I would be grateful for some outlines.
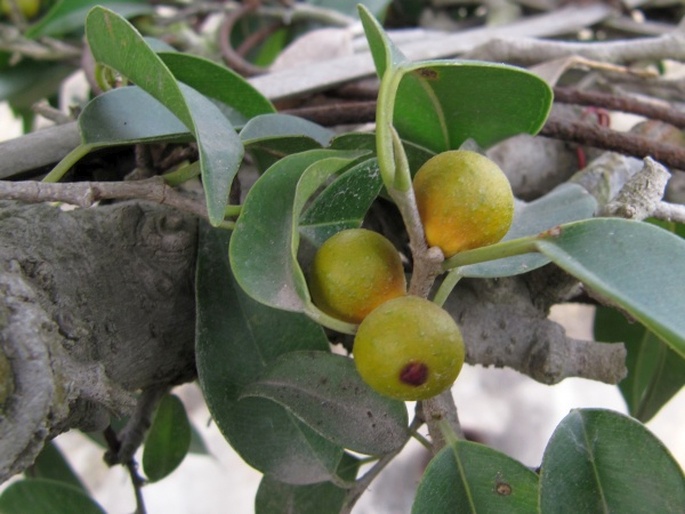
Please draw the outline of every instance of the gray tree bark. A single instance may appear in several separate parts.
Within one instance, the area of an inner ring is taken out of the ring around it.
[[[106,427],[111,416],[130,415],[135,405],[134,392],[159,385],[181,383],[194,378],[194,271],[197,225],[196,219],[160,205],[129,203],[67,211],[50,204],[27,205],[14,202],[0,202],[0,468],[0,482],[30,465],[47,440],[68,429],[100,430]]]

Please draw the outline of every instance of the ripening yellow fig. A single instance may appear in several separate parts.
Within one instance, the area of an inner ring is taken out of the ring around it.
[[[456,150],[441,153],[428,160],[416,173],[413,183],[418,209],[424,228],[428,245],[440,247],[447,259],[462,251],[496,243],[503,238],[510,228],[514,213],[514,198],[509,181],[500,168],[490,159],[474,151]]]
[[[20,11],[26,19],[32,19],[37,15],[40,9],[40,0],[15,0],[15,2]],[[9,16],[12,10],[12,7],[9,0],[0,0],[0,9],[5,16]]]
[[[379,233],[364,229],[348,229],[337,233],[322,244],[315,255],[309,276],[309,288],[314,304],[324,312],[343,321],[358,324],[375,308],[386,301],[406,294],[406,281],[400,255],[390,241]]]
[[[459,374],[465,358],[465,349],[461,333],[453,318],[443,309],[429,300],[415,296],[408,295],[386,302],[369,314],[360,325],[354,340],[353,355],[357,369],[364,381],[380,394],[406,401],[421,400],[435,396],[450,387]]]

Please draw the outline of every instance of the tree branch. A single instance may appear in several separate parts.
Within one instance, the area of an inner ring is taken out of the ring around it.
[[[196,219],[164,206],[127,203],[66,212],[47,204],[28,206],[7,201],[0,203],[0,322],[0,352],[8,361],[14,386],[3,402],[0,423],[0,482],[30,465],[47,440],[68,429],[101,430],[109,423],[110,414],[119,417],[130,414],[135,406],[130,392],[157,386],[167,386],[194,379],[194,267],[196,248]]]
[[[146,200],[162,205],[166,205],[187,213],[206,219],[208,218],[206,207],[202,202],[189,197],[179,192],[167,185],[162,177],[156,176],[148,179],[132,181],[112,182],[87,182],[51,183],[32,181],[22,181],[16,182],[0,181],[0,199],[15,200],[30,203],[53,202],[62,202],[82,207],[90,207],[98,201],[106,199],[131,200]]]

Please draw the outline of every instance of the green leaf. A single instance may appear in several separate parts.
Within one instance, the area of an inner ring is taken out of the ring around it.
[[[620,513],[638,512],[668,514],[680,514],[685,504],[685,476],[677,463],[658,439],[653,436],[642,424],[626,416],[612,411],[597,409],[572,410],[560,423],[553,434],[545,450],[540,475],[540,511],[545,514],[560,513]]]
[[[483,514],[488,513],[526,514],[537,512],[538,488],[538,476],[522,464],[501,453],[481,444],[460,440],[449,446],[445,447],[431,460],[419,484],[411,514],[453,514],[459,512],[466,512]]]
[[[248,120],[259,115],[276,112],[273,104],[242,77],[230,69],[198,56],[177,52],[164,52],[158,54],[177,80],[181,81],[204,95],[230,107],[230,111],[223,110],[231,122],[236,126],[244,125]]]
[[[368,44],[371,52],[378,77],[382,79],[388,69],[392,71],[407,60],[397,46],[390,40],[380,24],[366,6],[360,4],[358,7],[359,14]]]
[[[117,70],[154,97],[172,112],[191,132],[197,141],[209,218],[212,224],[217,225],[223,221],[230,186],[242,160],[243,152],[242,144],[229,121],[214,104],[193,89],[178,82],[159,56],[151,49],[139,33],[123,18],[113,12],[101,7],[95,7],[89,12],[86,22],[87,40],[96,61]]]
[[[244,388],[260,378],[267,366],[279,356],[290,351],[305,350],[325,351],[330,347],[321,327],[303,315],[272,309],[249,298],[235,281],[228,260],[228,232],[201,225],[196,285],[197,295],[197,326],[196,359],[200,385],[212,416],[226,439],[248,464],[280,481],[292,484],[307,484],[328,480],[335,471],[343,450],[324,439],[298,420],[284,408],[270,401],[256,398],[237,401]]]
[[[178,467],[188,452],[191,439],[191,432],[190,423],[184,406],[178,397],[174,395],[167,395],[160,402],[145,440],[142,461],[144,471],[150,482],[156,482],[166,477]]]
[[[245,145],[253,145],[256,143],[271,139],[278,139],[290,137],[301,137],[308,138],[316,142],[320,148],[328,145],[334,135],[334,132],[308,120],[294,116],[285,114],[262,114],[251,119],[240,132],[241,139]]]
[[[43,448],[32,465],[25,471],[25,476],[30,479],[46,479],[59,481],[72,486],[87,493],[87,490],[69,463],[64,457],[58,446],[53,441],[49,441]]]
[[[595,340],[609,342],[623,342],[627,350],[626,366],[629,374],[620,382],[619,387],[632,416],[643,422],[649,421],[685,384],[685,360],[667,346],[652,333],[647,330],[640,323],[630,323],[625,316],[613,309],[601,306],[596,309],[594,324]]]
[[[297,261],[297,251],[299,243],[298,221],[305,202],[331,175],[339,172],[363,154],[359,152],[352,152],[325,150],[312,150],[283,158],[263,174],[248,192],[230,244],[230,260],[236,279],[247,294],[265,305],[295,312],[303,312],[310,301],[305,277]]]
[[[48,12],[37,22],[27,29],[25,36],[29,38],[38,38],[44,36],[53,36],[65,34],[83,28],[87,13],[94,6],[99,5],[107,8],[126,18],[153,13],[153,8],[147,0],[107,0],[103,1],[91,0],[60,0],[54,4]]]
[[[685,357],[685,292],[680,277],[685,277],[685,241],[669,232],[650,224],[615,218],[596,218],[561,226],[558,234],[545,237],[536,243],[537,249],[562,268],[580,280],[602,297],[628,313],[660,338],[681,356]]]
[[[79,126],[83,143],[93,148],[126,144],[147,143],[164,141],[169,142],[177,142],[192,141],[192,135],[179,119],[155,99],[143,90],[135,86],[114,89],[96,97],[85,106],[78,119]]]
[[[255,514],[336,514],[340,512],[346,496],[347,490],[328,482],[318,484],[299,486],[282,483],[268,476],[264,476],[260,483],[255,500]],[[355,478],[359,468],[359,460],[348,454],[344,454],[337,471],[339,477],[345,481],[352,482]]]
[[[82,490],[58,481],[42,479],[30,479],[15,482],[5,489],[0,496],[0,513],[5,514],[106,514],[102,508]]]
[[[583,188],[574,184],[566,183],[561,185],[542,197],[530,203],[517,202],[514,217],[511,228],[502,240],[502,242],[537,234],[563,223],[590,218],[594,213],[597,205],[595,199]],[[512,276],[534,270],[550,262],[549,258],[538,253],[531,253],[462,267],[458,271],[462,276],[484,278]]]
[[[301,235],[317,247],[337,232],[345,229],[356,228],[360,226],[367,211],[380,192],[382,185],[376,159],[369,159],[353,167],[342,174],[312,201],[311,205],[305,210],[300,219],[299,226]]]
[[[250,120],[241,131],[240,137],[253,159],[259,171],[263,172],[285,156],[320,148],[328,145],[334,133],[327,129],[307,120],[290,115],[278,114],[269,114],[255,117]]]
[[[367,133],[350,132],[337,136],[331,141],[330,148],[341,150],[367,150],[375,155],[376,151],[376,141],[375,134]],[[414,173],[429,159],[435,155],[431,151],[407,141],[402,141],[411,171]]]
[[[408,422],[405,404],[382,396],[370,389],[358,374],[352,359],[327,352],[310,352],[291,352],[282,356],[269,367],[260,379],[244,389],[243,397],[260,397],[269,399],[282,405],[322,436],[338,445],[356,452],[372,455],[383,455],[399,449],[405,444],[409,436],[407,426]]]
[[[412,142],[438,153],[458,148],[468,139],[473,139],[481,148],[486,148],[502,140],[521,133],[536,134],[542,127],[550,111],[553,97],[551,89],[543,79],[524,69],[506,65],[486,62],[453,60],[449,61],[434,60],[406,64],[401,67],[402,77],[396,94],[393,122],[401,138]]]

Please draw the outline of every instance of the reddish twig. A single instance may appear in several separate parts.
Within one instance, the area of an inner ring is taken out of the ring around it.
[[[613,95],[605,93],[581,91],[574,88],[558,87],[554,89],[555,102],[601,107],[606,109],[641,115],[651,119],[659,120],[671,124],[680,128],[685,128],[685,113],[680,112],[670,107],[662,107],[630,97]]]
[[[239,20],[258,9],[259,4],[258,0],[246,2],[234,11],[227,14],[224,19],[219,32],[219,43],[222,56],[227,65],[245,77],[260,75],[266,73],[267,69],[257,66],[249,62],[234,49],[231,43],[230,38],[234,27]]]
[[[371,122],[375,121],[376,101],[354,101],[352,102],[339,102],[331,103],[315,106],[309,106],[292,109],[282,110],[283,113],[290,114],[304,118],[324,126],[331,126]]]
[[[615,131],[598,125],[564,120],[557,115],[551,115],[540,132],[540,135],[586,145],[635,157],[642,158],[649,156],[669,167],[676,169],[685,170],[685,149],[674,145],[661,143],[648,138],[629,133]]]
[[[577,143],[640,158],[649,156],[671,168],[685,170],[685,149],[674,145],[662,143],[645,137],[629,133],[615,131],[599,125],[562,119],[557,115],[551,115],[539,135]],[[333,126],[343,124],[374,122],[375,116],[376,102],[372,101],[355,102],[328,104],[320,106],[313,106],[291,109],[284,112],[310,120],[325,126]]]

